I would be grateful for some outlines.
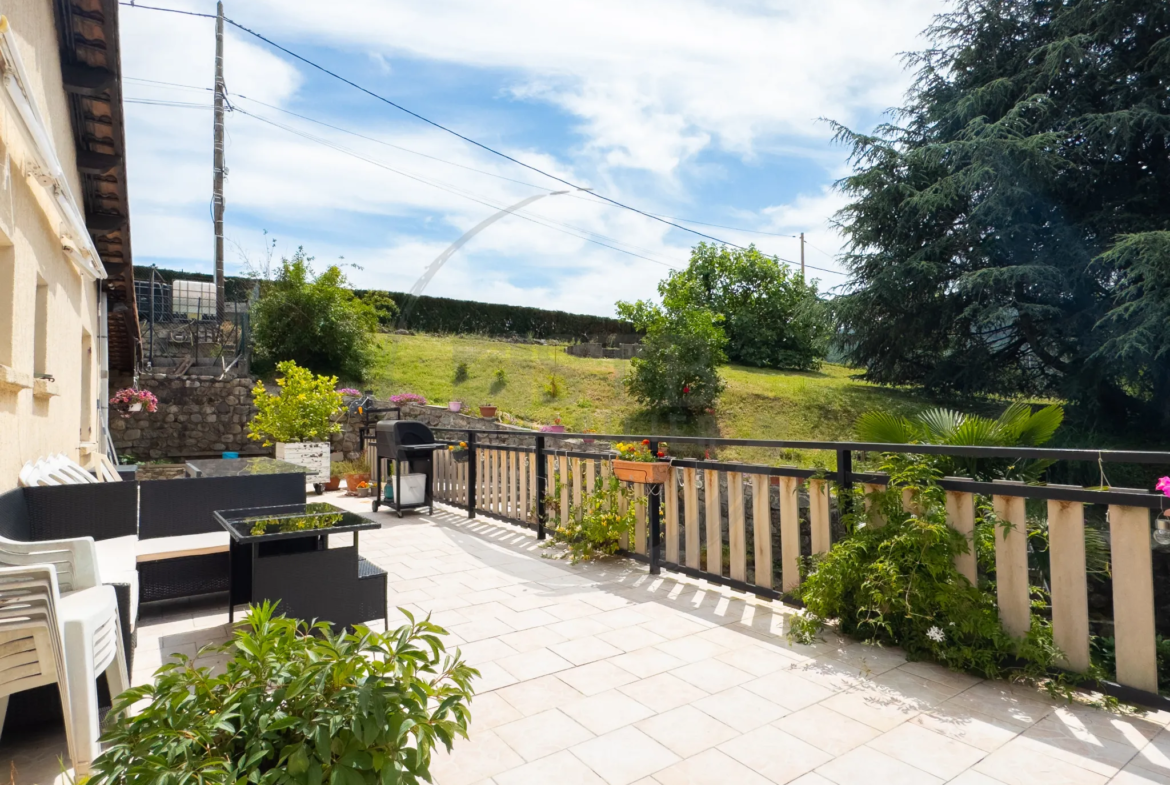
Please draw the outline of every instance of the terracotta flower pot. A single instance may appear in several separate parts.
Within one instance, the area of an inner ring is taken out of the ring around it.
[[[479,408],[480,417],[491,419],[495,417],[497,412],[497,407],[493,406],[481,405]]]
[[[341,482],[341,477],[337,476],[332,476],[329,481],[329,482],[325,484],[324,489],[327,491],[333,491],[337,490],[340,486]]]
[[[369,482],[371,476],[367,473],[349,473],[344,476],[347,491],[352,492],[357,492],[359,484],[363,482]]]
[[[614,474],[620,481],[653,484],[661,484],[667,482],[670,463],[658,461],[653,462],[633,461],[614,459],[612,463]]]

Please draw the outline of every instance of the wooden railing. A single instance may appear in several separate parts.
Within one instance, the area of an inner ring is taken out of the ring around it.
[[[825,553],[831,547],[833,495],[848,502],[852,495],[839,492],[858,483],[868,492],[884,487],[886,476],[852,472],[852,451],[948,454],[965,457],[1111,461],[1170,465],[1169,453],[888,445],[669,437],[669,441],[837,451],[837,471],[831,475],[802,469],[674,458],[664,489],[633,485],[633,495],[648,499],[639,509],[633,541],[621,545],[631,556],[648,561],[652,573],[666,568],[779,600],[799,585],[803,527],[807,527],[809,546],[802,555]],[[1022,637],[1032,623],[1025,507],[1027,499],[1046,501],[1050,536],[1052,629],[1068,670],[1082,672],[1089,668],[1090,629],[1085,544],[1085,504],[1106,505],[1112,564],[1113,610],[1117,684],[1102,685],[1124,699],[1170,707],[1158,697],[1154,587],[1151,548],[1151,511],[1162,509],[1165,496],[1138,490],[1105,490],[944,477],[947,522],[971,541],[974,532],[976,495],[991,499],[997,519],[1008,524],[995,532],[995,571],[999,614],[1008,633]],[[469,460],[458,463],[451,453],[439,453],[435,467],[435,499],[467,509],[469,518],[480,512],[533,528],[543,540],[547,497],[556,494],[555,514],[564,519],[610,472],[610,453],[582,451],[574,439],[625,440],[657,437],[507,433],[533,443],[531,447],[493,443],[500,431],[459,432],[469,444]],[[956,556],[956,568],[974,583],[978,575],[973,541],[969,553]],[[903,503],[909,510],[914,500],[905,494]]]

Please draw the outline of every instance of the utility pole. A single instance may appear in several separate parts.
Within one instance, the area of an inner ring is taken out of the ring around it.
[[[805,277],[805,237],[804,232],[800,232],[800,253],[801,275],[803,281]]]
[[[215,276],[217,325],[222,325],[225,311],[224,266],[224,242],[223,225],[224,203],[223,189],[224,175],[224,98],[225,90],[223,72],[224,11],[222,2],[217,2],[216,43],[213,135],[214,133],[213,166],[213,212],[215,243]]]

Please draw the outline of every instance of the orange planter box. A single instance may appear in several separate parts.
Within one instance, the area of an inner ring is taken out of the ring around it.
[[[613,473],[620,481],[653,484],[662,484],[667,481],[670,464],[666,462],[652,462],[630,461],[618,459],[613,459]]]

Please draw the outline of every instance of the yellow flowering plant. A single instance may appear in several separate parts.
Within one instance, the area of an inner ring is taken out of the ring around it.
[[[270,393],[261,381],[257,381],[252,391],[253,402],[258,411],[247,427],[249,438],[262,442],[266,446],[277,443],[328,441],[330,433],[339,432],[341,425],[334,419],[342,407],[342,395],[335,390],[338,381],[336,376],[316,375],[292,361],[284,361],[277,365],[279,393]]]
[[[623,535],[632,537],[635,527],[637,505],[646,503],[644,499],[633,497],[627,486],[612,476],[599,482],[596,491],[585,496],[579,506],[571,506],[567,522],[561,522],[557,517],[553,532],[553,540],[567,546],[572,563],[617,553],[620,548]]]

